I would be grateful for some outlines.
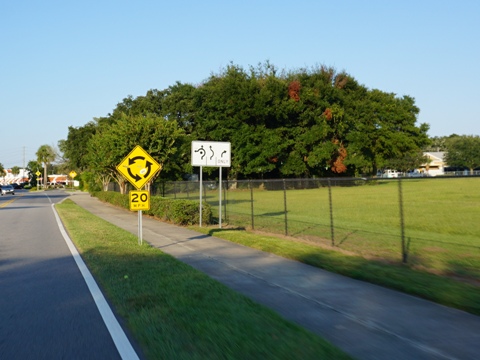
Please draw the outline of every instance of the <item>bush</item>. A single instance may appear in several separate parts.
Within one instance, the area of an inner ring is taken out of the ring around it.
[[[180,199],[180,200],[164,198],[160,196],[151,196],[150,201],[150,210],[143,212],[147,215],[150,215],[162,220],[179,225],[198,225],[200,220],[199,201]],[[92,195],[103,201],[122,208],[129,209],[129,195],[111,191],[100,191],[96,192],[91,192]],[[202,219],[204,224],[212,224],[212,213],[210,205],[205,202],[204,201],[202,211]]]

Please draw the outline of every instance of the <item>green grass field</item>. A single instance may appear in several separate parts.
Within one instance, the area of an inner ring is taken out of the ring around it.
[[[200,272],[147,244],[138,245],[137,237],[91,214],[67,199],[56,207],[64,225],[87,265],[118,314],[123,318],[133,336],[141,347],[146,359],[349,359],[347,355],[321,338],[294,324],[285,320],[272,311],[237,293]]]
[[[409,246],[408,263],[412,267],[442,274],[480,280],[480,178],[462,178],[404,179],[402,185],[404,224],[404,239]],[[360,186],[332,186],[333,223],[335,248],[362,256],[396,263],[402,261],[401,229],[398,181],[379,180]],[[252,228],[252,205],[253,209],[253,225],[255,230],[288,235],[304,239],[322,246],[332,246],[328,187],[315,189],[301,190],[286,190],[287,214],[285,221],[284,191],[253,190],[253,204],[250,189],[228,190],[226,194],[226,221],[229,225]],[[218,213],[218,190],[206,191],[206,200],[214,209],[214,215]],[[188,197],[195,198],[198,194],[190,192]]]

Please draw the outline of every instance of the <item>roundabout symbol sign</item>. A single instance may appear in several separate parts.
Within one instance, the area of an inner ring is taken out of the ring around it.
[[[146,183],[161,169],[161,165],[150,156],[144,149],[137,145],[122,161],[117,167],[117,170],[134,186],[140,191]]]

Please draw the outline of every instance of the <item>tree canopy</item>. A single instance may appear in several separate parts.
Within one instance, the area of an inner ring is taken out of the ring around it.
[[[421,160],[421,151],[429,142],[427,124],[417,124],[418,109],[413,98],[368,88],[360,84],[350,75],[325,66],[281,72],[268,62],[246,70],[238,65],[230,64],[218,74],[213,74],[199,85],[177,83],[163,90],[153,89],[136,98],[129,96],[122,100],[110,114],[77,128],[69,127],[68,138],[59,145],[74,169],[93,171],[104,176],[117,177],[113,166],[136,145],[141,145],[164,166],[162,178],[177,179],[190,171],[190,141],[195,140],[232,142],[232,165],[227,174],[232,179],[270,177],[351,176],[357,174],[375,174],[378,168],[394,165],[398,168],[410,168]]]
[[[93,172],[98,175],[104,187],[108,184],[111,179],[115,179],[120,185],[123,193],[125,181],[122,176],[117,172],[116,167],[122,160],[135,146],[139,145],[163,167],[174,166],[178,151],[181,147],[184,131],[178,127],[176,121],[167,121],[157,115],[150,113],[143,115],[129,115],[122,113],[114,123],[104,125],[88,140],[86,161]]]
[[[450,137],[446,141],[447,152],[446,155],[446,163],[450,166],[461,167],[465,167],[469,169],[472,174],[474,169],[480,166],[480,136],[471,136],[465,135],[461,136],[455,135]]]

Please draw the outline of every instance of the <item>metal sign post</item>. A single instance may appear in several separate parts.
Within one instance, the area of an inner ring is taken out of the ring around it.
[[[138,242],[140,246],[143,241],[143,237],[142,214],[143,214],[142,210],[150,210],[150,194],[148,190],[133,190],[129,192],[129,203],[131,211],[138,211]]]
[[[191,165],[200,167],[200,226],[202,226],[202,207],[203,187],[202,174],[203,166],[218,167],[220,168],[219,179],[219,226],[221,229],[222,225],[222,174],[221,167],[231,167],[231,146],[230,142],[200,141],[192,141],[191,150]]]
[[[130,203],[130,210],[134,211],[138,211],[138,242],[140,246],[143,241],[142,210],[150,210],[150,195],[148,190],[142,190],[143,186],[159,171],[161,170],[161,165],[150,156],[144,149],[137,145],[122,161],[121,163],[117,165],[117,170],[139,191],[130,191],[129,195]]]
[[[39,180],[40,180],[39,176],[41,175],[40,171],[36,170],[38,171],[35,173],[37,176],[37,180],[36,178],[37,182],[37,191],[39,191]]]
[[[219,167],[219,228],[222,228],[222,167]]]
[[[200,166],[200,180],[199,188],[200,192],[199,197],[200,195],[199,217],[200,227],[202,227],[202,216],[203,192],[203,181],[202,176],[203,172],[202,170],[202,166]]]
[[[138,213],[138,243],[140,246],[143,242],[143,232],[142,215],[142,210],[139,210]]]
[[[77,173],[76,172],[72,170],[69,174],[72,180],[71,190],[72,189],[73,191],[74,185],[74,179],[77,175]]]

